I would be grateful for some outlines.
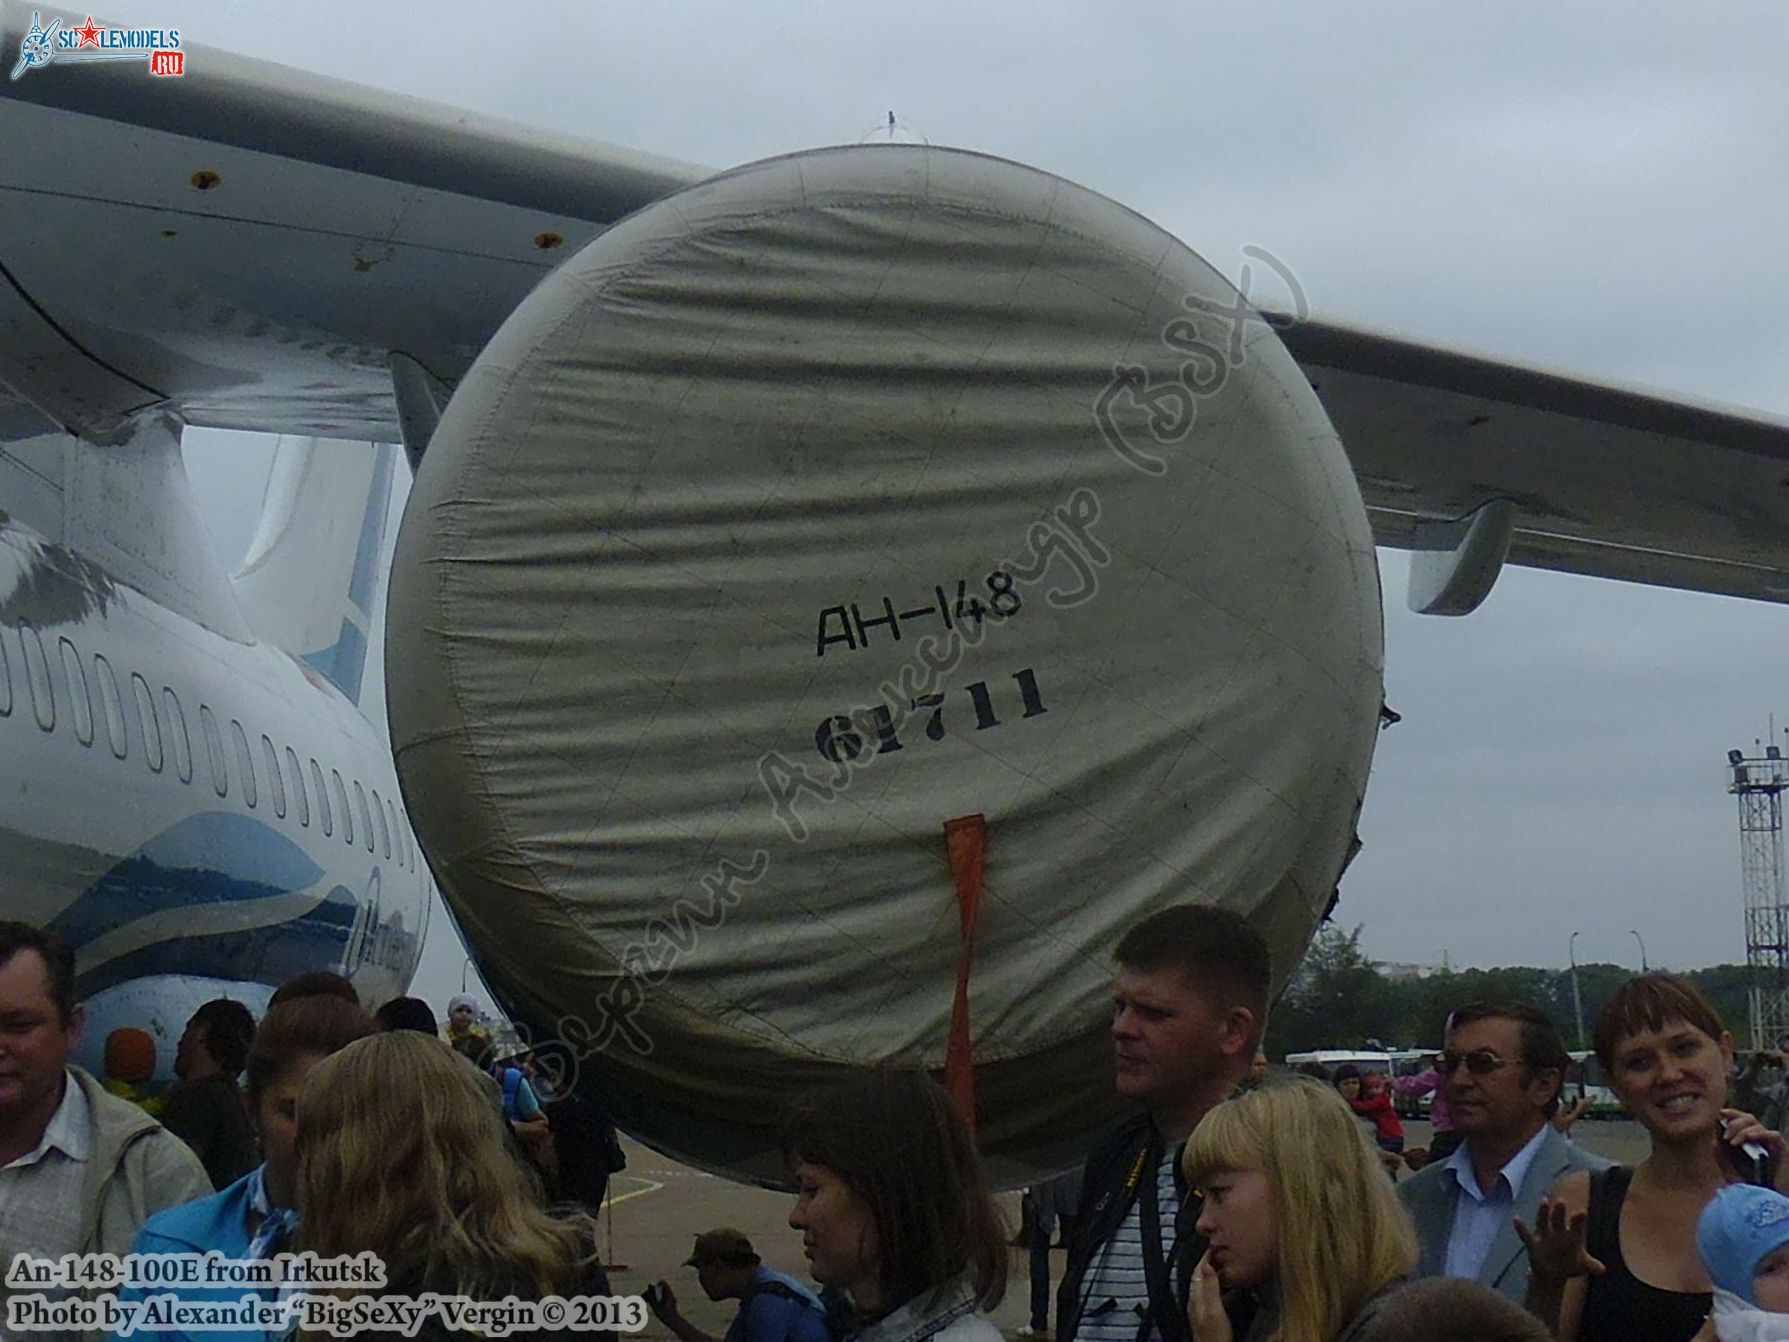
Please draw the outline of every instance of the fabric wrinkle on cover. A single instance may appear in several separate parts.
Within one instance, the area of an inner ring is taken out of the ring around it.
[[[959,150],[877,144],[794,154],[726,172],[625,218],[550,275],[505,323],[455,393],[419,471],[399,539],[388,609],[390,722],[406,803],[450,907],[506,1013],[593,1056],[579,1073],[635,1136],[691,1162],[770,1184],[785,1180],[776,1122],[789,1092],[883,1061],[943,1068],[958,955],[958,918],[942,826],[954,816],[987,816],[986,880],[969,989],[980,1141],[995,1179],[1011,1187],[1074,1162],[1088,1135],[1118,1115],[1108,1037],[1112,949],[1127,926],[1167,904],[1202,899],[1246,912],[1269,939],[1278,981],[1295,967],[1344,867],[1374,745],[1382,690],[1381,599],[1371,533],[1347,459],[1308,382],[1263,320],[1234,321],[1236,290],[1190,249],[1125,207],[1036,169]]]

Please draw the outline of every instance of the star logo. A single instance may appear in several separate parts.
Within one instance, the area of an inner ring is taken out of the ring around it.
[[[91,15],[89,15],[84,26],[71,30],[80,37],[76,48],[90,46],[99,47],[100,34],[103,30],[95,24]]]

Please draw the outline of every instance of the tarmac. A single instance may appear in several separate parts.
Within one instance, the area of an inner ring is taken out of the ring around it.
[[[786,1224],[794,1196],[747,1186],[679,1164],[624,1137],[628,1168],[614,1176],[602,1219],[604,1256],[616,1294],[634,1295],[652,1281],[669,1281],[683,1315],[699,1328],[720,1338],[738,1309],[735,1301],[710,1302],[698,1287],[694,1269],[683,1265],[699,1232],[722,1226],[736,1227],[747,1235],[766,1265],[810,1282],[800,1235]],[[1645,1156],[1645,1130],[1625,1120],[1583,1120],[1573,1129],[1572,1137],[1590,1150],[1631,1163]],[[1028,1322],[1028,1254],[1012,1247],[1007,1295],[993,1314],[993,1321],[1009,1339]],[[999,1193],[998,1202],[1010,1231],[1018,1225],[1020,1194]],[[1425,1146],[1430,1136],[1427,1122],[1406,1121],[1408,1145]],[[1063,1250],[1051,1249],[1051,1295],[1066,1265]],[[655,1342],[675,1336],[654,1318],[640,1336]]]

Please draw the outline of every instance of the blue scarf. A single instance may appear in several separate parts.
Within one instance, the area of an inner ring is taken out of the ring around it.
[[[252,1259],[269,1258],[283,1251],[298,1226],[298,1216],[295,1210],[288,1208],[274,1208],[270,1205],[265,1186],[265,1163],[251,1172],[248,1192],[250,1209],[261,1215],[261,1222],[247,1249],[247,1258]]]

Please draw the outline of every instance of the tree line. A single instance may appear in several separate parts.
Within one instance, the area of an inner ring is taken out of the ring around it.
[[[1554,1020],[1569,1048],[1588,1048],[1598,1011],[1618,987],[1638,971],[1616,964],[1579,964],[1577,971],[1584,1035],[1579,1043],[1570,970],[1522,966],[1438,972],[1422,978],[1391,978],[1380,972],[1360,947],[1361,926],[1349,931],[1325,923],[1285,993],[1271,1012],[1265,1047],[1276,1063],[1287,1054],[1318,1049],[1362,1047],[1375,1040],[1389,1048],[1440,1047],[1444,1019],[1453,1007],[1480,999],[1517,1000],[1542,1009]],[[1749,994],[1751,971],[1741,963],[1679,972],[1709,995],[1740,1049],[1750,1045]]]

